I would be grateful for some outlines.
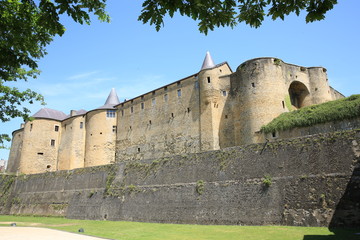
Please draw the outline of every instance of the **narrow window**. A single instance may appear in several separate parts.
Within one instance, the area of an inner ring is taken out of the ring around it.
[[[165,94],[164,97],[164,101],[167,102],[168,100],[168,94]]]
[[[254,88],[255,87],[255,83],[251,83],[252,87]]]
[[[30,131],[32,131],[33,125],[34,124],[30,124]]]
[[[282,105],[285,110],[285,103],[286,102],[282,101]]]
[[[59,130],[59,126],[55,125],[55,129],[54,127],[55,132],[58,132]]]
[[[151,119],[150,121],[149,119],[149,125],[153,124],[152,123]]]
[[[225,119],[228,119],[228,115],[225,115]]]
[[[80,129],[84,128],[83,127],[83,122],[80,122]]]
[[[222,95],[225,96],[227,96],[227,92],[226,91],[222,91]]]
[[[132,128],[133,127],[129,126],[129,129],[132,130]]]
[[[55,140],[53,139],[51,139],[51,146],[55,146]]]
[[[171,117],[174,118],[174,113],[171,113]]]
[[[144,103],[142,101],[141,105],[141,109],[144,109]]]
[[[47,165],[46,168],[49,169],[51,168],[51,165]]]
[[[181,96],[182,92],[181,94],[181,89],[178,89],[177,92],[178,97],[182,97]]]
[[[207,82],[210,83],[211,81],[210,77],[207,77]]]
[[[140,152],[140,148],[136,149],[139,151],[137,152]]]
[[[130,109],[131,113],[133,113],[133,105]]]
[[[187,112],[190,113],[190,108],[187,108]]]
[[[122,116],[124,116],[124,110],[121,110]]]
[[[272,132],[272,137],[276,138],[274,137],[276,137],[276,132]]]
[[[115,118],[115,114],[116,110],[107,110],[107,117],[110,118]]]
[[[43,155],[43,153],[42,152],[38,152],[37,155]]]
[[[152,100],[152,104],[154,107],[156,103],[156,99],[154,97]]]
[[[117,126],[113,126],[112,128],[112,132],[116,133],[117,129]]]

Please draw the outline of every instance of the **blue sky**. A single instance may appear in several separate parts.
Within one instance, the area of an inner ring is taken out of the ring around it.
[[[57,37],[47,48],[48,55],[38,63],[42,72],[39,78],[18,84],[19,88],[30,88],[43,94],[47,103],[46,107],[63,111],[67,114],[73,109],[83,109],[90,110],[103,105],[112,87],[116,88],[120,101],[128,99],[188,76],[199,71],[206,52],[210,51],[215,63],[227,61],[234,71],[243,61],[259,57],[277,57],[286,62],[307,67],[320,66],[327,68],[329,81],[332,86],[346,96],[360,93],[359,75],[360,37],[360,13],[360,0],[339,1],[335,8],[327,14],[325,20],[309,24],[305,24],[305,13],[299,16],[291,15],[283,21],[267,19],[260,28],[256,29],[240,24],[234,28],[219,28],[205,36],[198,31],[197,23],[186,17],[177,16],[165,19],[165,26],[157,33],[154,27],[137,21],[141,8],[142,0],[108,0],[107,10],[112,18],[111,23],[101,23],[95,20],[90,26],[76,24],[66,17],[62,18],[67,30],[62,37]],[[0,123],[1,132],[10,134],[20,126],[22,119],[15,119],[7,123]],[[8,159],[9,150],[0,150],[0,159]],[[42,107],[39,103],[29,106],[33,114]]]

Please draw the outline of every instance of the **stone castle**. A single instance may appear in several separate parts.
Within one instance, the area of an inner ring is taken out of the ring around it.
[[[93,110],[72,110],[69,116],[60,111],[44,108],[40,110],[32,116],[34,120],[24,123],[20,129],[14,131],[7,171],[29,174],[61,170],[67,170],[134,160],[153,159],[168,156],[202,152],[264,141],[264,136],[259,129],[281,114],[302,107],[342,98],[341,94],[329,86],[325,67],[304,67],[286,63],[276,58],[260,58],[249,60],[243,63],[233,72],[227,62],[215,64],[208,52],[200,71],[192,75],[124,102],[119,102],[116,92],[112,89],[104,105]],[[277,137],[274,132],[271,137]]]

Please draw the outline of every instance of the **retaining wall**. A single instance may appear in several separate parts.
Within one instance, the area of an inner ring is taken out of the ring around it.
[[[283,140],[264,144],[254,144],[241,147],[233,147],[215,151],[162,158],[138,162],[129,162],[75,170],[20,176],[13,182],[4,207],[0,208],[1,213],[8,214],[58,215],[80,219],[98,219],[177,223],[262,225],[267,224],[309,226],[340,226],[355,227],[360,225],[360,130],[349,131]],[[5,186],[3,180],[0,185]]]

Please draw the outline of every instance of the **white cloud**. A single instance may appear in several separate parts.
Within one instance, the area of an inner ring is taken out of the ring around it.
[[[79,74],[73,75],[67,78],[70,80],[81,79],[86,78],[98,73],[98,71],[90,71],[92,72],[88,72]]]

